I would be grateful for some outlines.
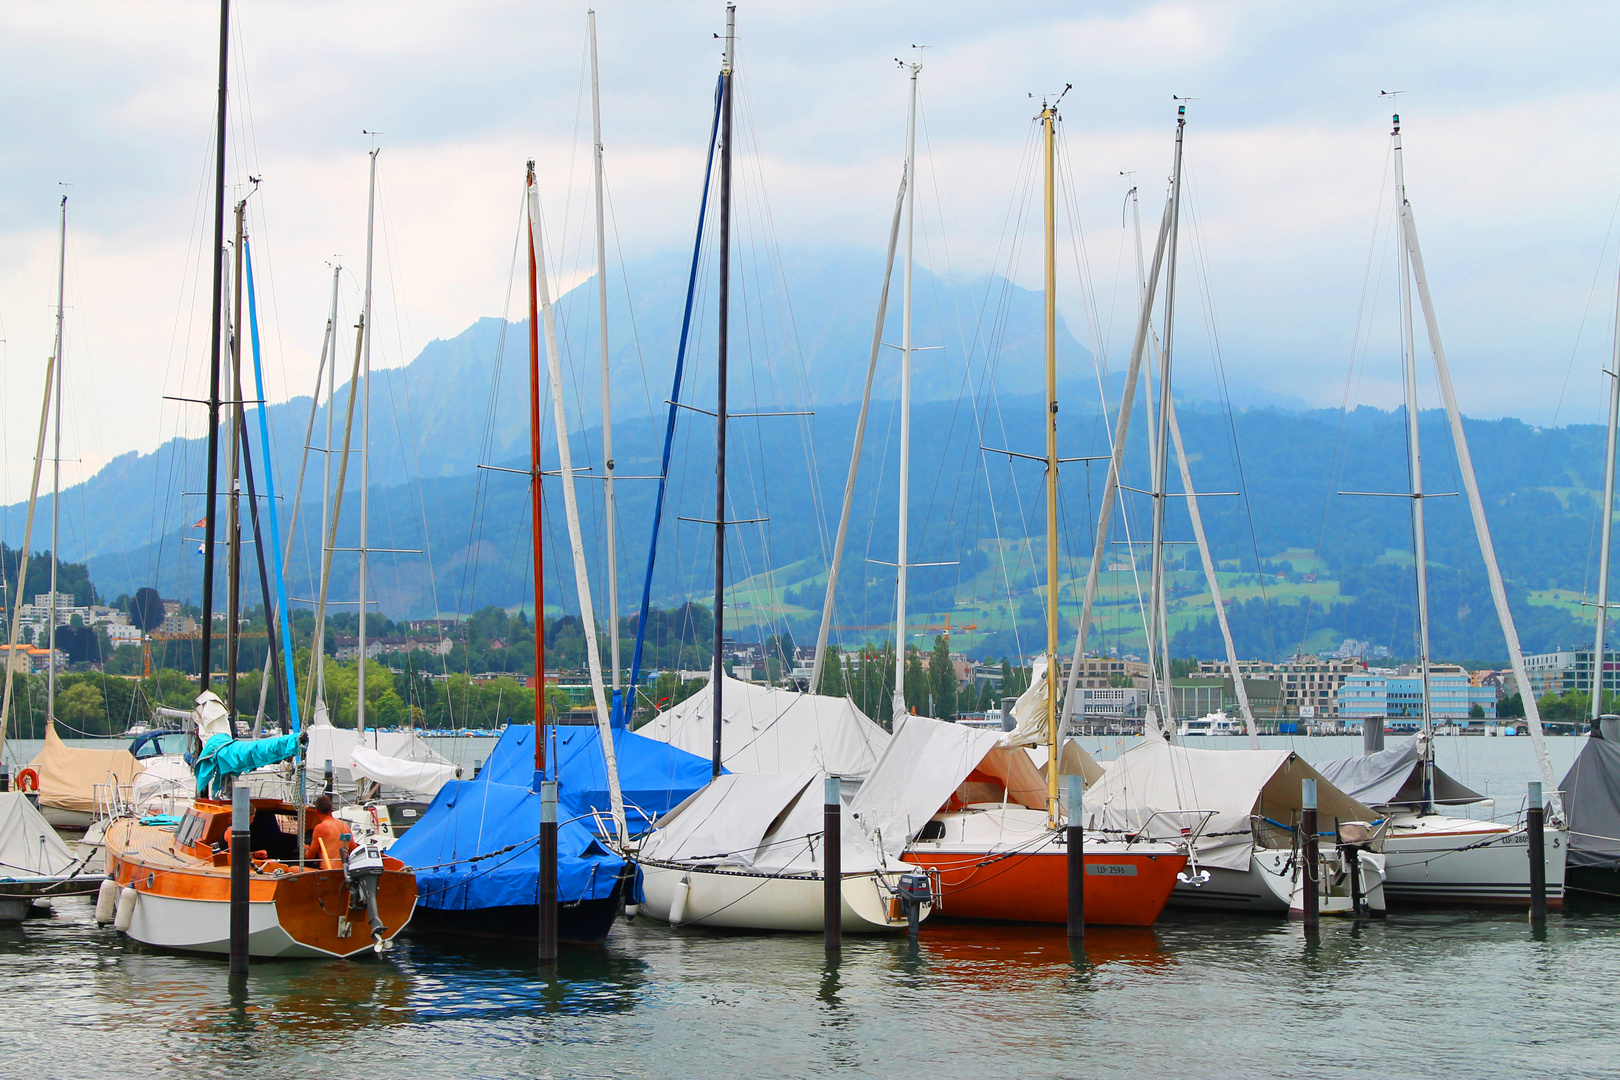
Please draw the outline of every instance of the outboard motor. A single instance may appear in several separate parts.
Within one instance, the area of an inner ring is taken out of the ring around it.
[[[346,879],[350,890],[350,914],[365,909],[376,949],[385,952],[388,946],[384,935],[387,928],[380,918],[377,902],[377,891],[384,869],[383,853],[377,837],[370,834],[351,850],[347,851],[344,859]],[[350,834],[343,834],[342,842],[345,849],[352,838]]]
[[[897,891],[907,914],[909,933],[914,938],[918,936],[922,907],[935,901],[929,875],[922,873],[907,873],[899,876],[897,884]]]

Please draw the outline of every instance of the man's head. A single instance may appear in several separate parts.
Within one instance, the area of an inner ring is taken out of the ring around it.
[[[316,810],[321,813],[330,815],[333,811],[333,803],[331,797],[323,792],[315,801],[313,805]]]

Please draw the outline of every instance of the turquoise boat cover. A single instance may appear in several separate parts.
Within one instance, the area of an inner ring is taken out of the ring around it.
[[[446,783],[419,820],[388,851],[416,871],[419,905],[431,909],[465,910],[537,904],[539,881],[538,835],[541,799],[534,789],[534,729],[528,725],[507,727],[477,778]],[[547,778],[559,778],[558,896],[564,902],[606,898],[626,864],[601,841],[611,833],[610,802],[600,735],[597,727],[555,727],[555,750],[548,746]],[[664,743],[616,728],[613,739],[629,830],[635,835],[710,780],[710,762]],[[598,813],[606,831],[598,831]]]
[[[298,734],[289,734],[263,739],[234,739],[227,733],[218,733],[209,738],[196,762],[197,788],[200,797],[224,797],[227,792],[226,784],[231,777],[249,772],[261,767],[292,759],[298,752]]]

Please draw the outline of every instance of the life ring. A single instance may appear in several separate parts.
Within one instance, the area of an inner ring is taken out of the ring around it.
[[[26,766],[18,772],[16,778],[16,785],[18,790],[24,792],[38,792],[40,785],[40,778],[36,769],[31,766]]]

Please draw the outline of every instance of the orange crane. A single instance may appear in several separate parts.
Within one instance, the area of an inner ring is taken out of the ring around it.
[[[177,640],[200,640],[201,636],[200,631],[184,632],[172,632],[152,631],[142,636],[143,654],[143,678],[149,678],[152,674],[150,645],[152,640],[168,641]],[[238,639],[247,638],[267,638],[267,631],[238,632]]]
[[[948,613],[944,624],[924,626],[924,632],[943,630],[946,643],[948,649],[953,626],[953,615]],[[963,632],[977,630],[978,624],[966,624],[954,627],[958,631]]]

